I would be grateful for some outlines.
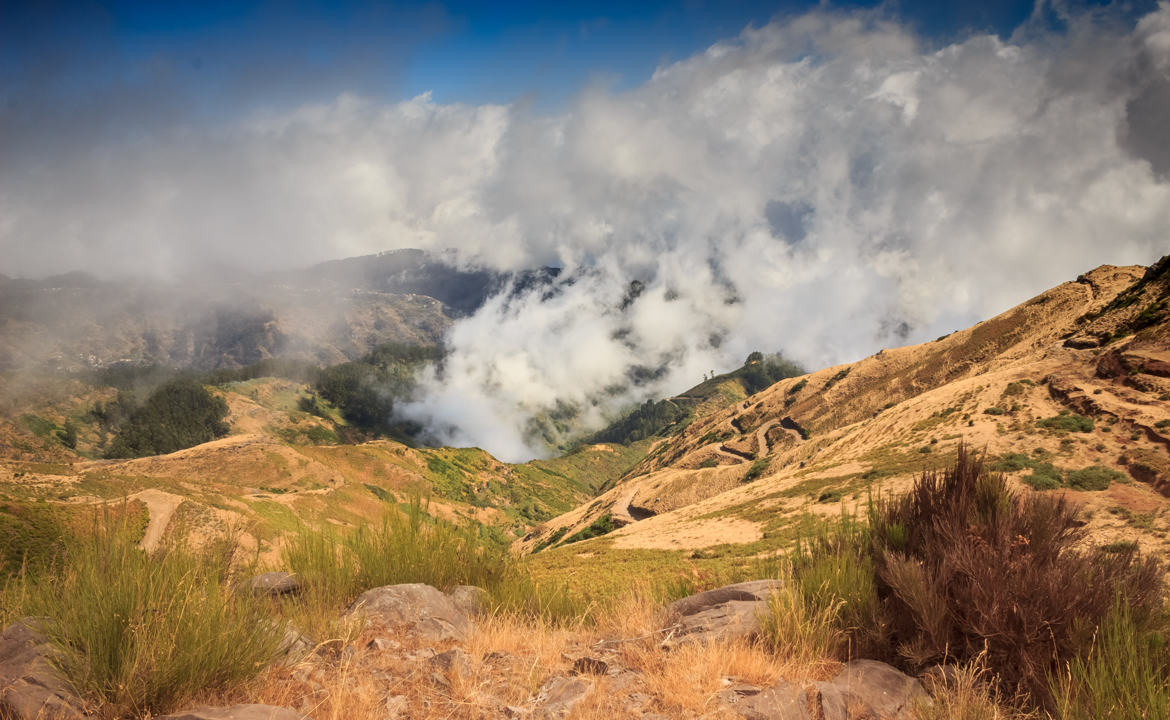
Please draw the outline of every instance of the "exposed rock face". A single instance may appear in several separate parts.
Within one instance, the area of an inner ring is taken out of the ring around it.
[[[0,718],[15,720],[79,720],[84,717],[84,703],[49,665],[52,649],[44,635],[35,629],[35,620],[25,619],[8,626],[0,635]]]
[[[768,600],[771,593],[782,586],[777,580],[760,580],[740,583],[700,593],[677,601],[668,608],[668,613],[674,623],[666,629],[667,638],[662,642],[665,647],[673,647],[683,643],[741,639],[749,640],[757,636],[761,630],[761,618],[768,610]]]
[[[248,584],[250,590],[253,595],[259,597],[274,597],[299,594],[301,590],[301,583],[295,575],[285,572],[268,572],[253,577]]]
[[[430,586],[416,583],[380,587],[369,590],[359,596],[346,612],[346,615],[362,614],[370,623],[391,629],[402,630],[428,642],[451,640],[461,641],[466,639],[472,627],[471,621],[449,596]]]
[[[308,717],[288,708],[257,704],[243,704],[227,707],[210,707],[191,710],[160,717],[158,720],[310,720]]]

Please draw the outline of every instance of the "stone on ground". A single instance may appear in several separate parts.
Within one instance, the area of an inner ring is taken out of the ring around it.
[[[7,627],[0,635],[0,717],[13,720],[79,720],[84,717],[84,703],[50,665],[53,648],[43,634],[35,629],[36,620],[26,618]]]
[[[762,628],[761,619],[768,611],[768,601],[771,593],[782,586],[779,580],[758,580],[740,583],[704,592],[678,600],[668,608],[668,616],[672,618],[672,624],[665,629],[666,635],[662,645],[668,648],[691,642],[707,643],[716,641],[751,640],[758,636]]]
[[[347,616],[362,615],[372,624],[414,635],[426,642],[439,642],[447,640],[464,641],[473,627],[467,615],[458,608],[450,597],[433,587],[423,584],[414,583],[380,587],[369,590],[360,595],[346,612]]]

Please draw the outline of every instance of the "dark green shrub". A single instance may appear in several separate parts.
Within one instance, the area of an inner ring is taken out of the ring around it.
[[[1028,455],[1021,453],[1010,453],[1003,456],[989,465],[989,470],[996,472],[1013,472],[1034,467],[1034,462]]]
[[[56,435],[64,446],[71,449],[75,449],[77,444],[78,436],[76,425],[70,420],[66,420],[62,428],[56,431]]]
[[[1040,427],[1061,431],[1072,432],[1091,432],[1094,427],[1094,422],[1092,418],[1074,413],[1069,413],[1038,420],[1036,424]]]
[[[607,534],[615,529],[611,515],[607,513],[596,520],[585,528],[570,536],[565,540],[565,544],[569,544],[598,537]]]
[[[1112,482],[1121,481],[1126,477],[1118,471],[1098,466],[1091,466],[1078,470],[1070,471],[1067,475],[1066,481],[1069,487],[1078,490],[1106,490]]]
[[[1037,462],[1032,465],[1034,471],[1028,476],[1023,478],[1023,482],[1037,490],[1052,490],[1061,487],[1063,483],[1062,479],[1063,475],[1062,471],[1050,463],[1042,462]]]
[[[770,459],[766,458],[759,458],[752,463],[742,480],[745,483],[751,482],[760,477],[766,471],[770,464]]]
[[[533,554],[537,553],[554,545],[562,539],[566,535],[569,528],[568,526],[563,526],[554,531],[549,536],[539,543],[533,548]]]
[[[851,367],[847,367],[839,371],[828,380],[825,384],[823,390],[828,390],[836,384],[847,377],[851,371]]]

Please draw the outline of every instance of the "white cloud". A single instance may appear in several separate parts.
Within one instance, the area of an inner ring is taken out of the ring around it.
[[[756,29],[658,71],[643,87],[619,94],[591,88],[561,117],[538,117],[514,107],[438,105],[428,95],[386,106],[358,96],[209,129],[169,128],[149,137],[13,160],[0,173],[0,244],[9,273],[58,270],[62,256],[78,267],[178,272],[205,257],[267,267],[401,247],[458,248],[462,257],[506,269],[556,263],[566,267],[554,298],[498,298],[452,331],[449,365],[409,413],[440,428],[443,440],[479,444],[509,460],[529,455],[528,421],[564,401],[581,406],[593,424],[633,399],[685,389],[709,369],[728,369],[754,349],[779,349],[812,367],[855,358],[887,345],[929,338],[989,315],[1100,263],[1149,263],[1168,249],[1170,187],[1158,173],[1162,159],[1140,133],[1159,104],[1167,67],[1170,5],[1163,3],[1129,34],[1095,18],[1071,18],[1068,33],[1019,32],[1011,42],[979,35],[940,49],[926,49],[910,31],[873,13],[819,11]],[[659,380],[614,394],[635,366],[668,368]],[[644,282],[646,290],[624,310],[620,307],[631,280]]]

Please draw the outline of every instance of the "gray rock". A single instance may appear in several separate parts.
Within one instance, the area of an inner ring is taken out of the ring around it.
[[[299,661],[314,649],[314,642],[291,625],[286,623],[283,628],[283,632],[277,652],[278,663],[284,665],[290,665]]]
[[[755,638],[761,631],[761,617],[767,613],[769,596],[782,585],[775,580],[760,580],[735,584],[697,594],[677,601],[668,607],[668,617],[672,618],[673,624],[665,629],[666,636],[662,644],[667,648],[690,642],[711,642]]]
[[[798,686],[785,681],[781,681],[775,685],[764,689],[747,687],[746,691],[737,687],[730,688],[719,693],[719,699],[722,707],[735,713],[748,720],[810,720],[809,703],[805,692]]]
[[[372,589],[359,596],[346,612],[347,616],[362,615],[373,624],[404,631],[428,642],[437,642],[447,640],[465,641],[472,628],[471,620],[455,605],[451,598],[431,586],[416,583],[387,586]]]
[[[453,676],[468,677],[471,673],[471,667],[470,656],[460,648],[453,648],[436,655],[428,661],[432,667],[449,677]]]
[[[857,660],[849,662],[839,675],[830,683],[817,683],[821,712],[826,720],[909,720],[915,716],[915,707],[919,702],[929,702],[929,697],[917,679],[908,676],[885,663],[869,660]]]
[[[310,720],[305,716],[288,708],[257,704],[242,704],[228,707],[205,707],[164,716],[157,720]]]
[[[779,580],[757,580],[738,583],[699,593],[676,601],[668,607],[668,612],[682,616],[689,616],[715,607],[731,601],[767,602],[771,593],[783,587]]]
[[[487,591],[480,587],[467,585],[461,585],[453,588],[448,594],[455,606],[469,618],[479,617],[485,614],[490,599]]]
[[[84,703],[58,674],[49,662],[54,651],[44,634],[35,629],[36,619],[26,618],[7,627],[0,635],[0,717],[9,720],[78,720],[84,717]]]
[[[594,684],[592,680],[580,677],[555,677],[544,683],[535,700],[536,708],[535,717],[544,719],[565,718],[580,701],[593,690]]]
[[[249,589],[254,596],[261,597],[274,597],[299,594],[301,590],[300,580],[294,575],[286,572],[268,572],[253,577],[248,583]]]

